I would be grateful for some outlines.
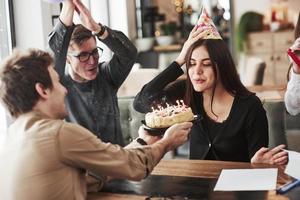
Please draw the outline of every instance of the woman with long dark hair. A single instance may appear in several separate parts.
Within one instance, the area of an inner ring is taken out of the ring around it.
[[[287,159],[286,153],[281,151],[282,145],[270,150],[264,147],[268,145],[268,126],[266,114],[259,98],[249,91],[240,81],[234,62],[225,42],[221,39],[205,39],[210,31],[196,27],[191,32],[180,54],[174,62],[160,74],[151,81],[145,85],[135,98],[134,107],[137,111],[145,113],[151,111],[151,107],[157,107],[158,104],[163,105],[166,103],[174,103],[178,100],[183,99],[186,105],[190,106],[195,114],[199,116],[199,119],[195,121],[190,134],[190,159],[202,159],[213,160],[255,162],[263,162],[281,164],[286,163]],[[175,80],[184,73],[181,67],[186,63],[187,73],[187,78],[183,80]]]

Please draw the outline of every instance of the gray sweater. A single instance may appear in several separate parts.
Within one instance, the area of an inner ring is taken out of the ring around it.
[[[111,49],[114,54],[112,58],[109,62],[104,62],[99,64],[99,73],[96,79],[84,83],[80,83],[73,80],[66,69],[66,61],[67,51],[72,33],[75,27],[75,26],[66,27],[60,20],[52,32],[49,35],[49,45],[54,54],[55,60],[55,67],[60,77],[62,84],[67,88],[68,92],[66,99],[66,103],[69,115],[66,119],[67,121],[77,123],[88,129],[104,142],[110,142],[116,144],[124,145],[120,122],[120,117],[117,98],[117,91],[130,72],[137,56],[137,51],[135,47],[125,35],[121,32],[107,28],[109,34],[107,38],[101,41]]]

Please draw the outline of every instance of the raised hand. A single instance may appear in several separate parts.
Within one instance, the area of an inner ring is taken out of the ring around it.
[[[285,151],[283,151],[283,148],[285,148],[285,145],[279,145],[271,149],[263,147],[257,151],[253,157],[251,159],[251,163],[265,163],[269,164],[282,165],[287,163],[288,161],[288,153]]]
[[[180,65],[183,65],[185,63],[185,59],[189,49],[193,43],[194,44],[197,41],[202,38],[208,34],[208,31],[204,29],[198,28],[197,24],[192,30],[189,35],[188,39],[185,42],[181,51],[179,55],[176,59],[175,61]]]
[[[82,25],[86,28],[91,31],[98,32],[102,29],[101,28],[99,24],[94,20],[91,14],[90,10],[87,9],[83,3],[79,0],[73,0],[74,5],[76,6],[76,10],[79,15]]]
[[[72,1],[73,0],[64,0],[63,3],[62,11],[61,12],[59,17],[62,23],[66,26],[71,26],[73,23],[73,18],[75,6]]]

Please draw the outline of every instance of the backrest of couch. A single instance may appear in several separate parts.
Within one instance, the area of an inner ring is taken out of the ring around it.
[[[284,106],[284,102],[280,101],[265,101],[264,103],[263,101],[263,106],[266,111],[267,116],[268,120],[269,136],[269,147],[274,147],[280,144],[287,144],[285,133],[284,120],[284,114],[285,110]]]
[[[282,144],[287,144],[287,141],[285,133],[286,123],[286,114],[284,104],[284,102],[280,101],[267,101],[263,102],[264,109],[265,108],[268,120],[269,130],[269,147],[273,147]],[[118,100],[120,112],[120,116],[121,126],[125,143],[127,145],[130,141],[138,136],[138,128],[142,125],[140,121],[144,119],[145,114],[137,112],[133,107],[133,103],[134,97],[119,97]],[[299,123],[297,123],[300,116],[300,114],[292,124],[298,124],[298,127],[300,127]],[[287,121],[291,123],[291,119]],[[293,126],[290,123],[289,126]]]
[[[138,136],[138,130],[141,125],[141,120],[143,120],[145,114],[137,112],[133,107],[133,103],[134,97],[119,97],[118,100],[119,107],[120,113],[121,129],[122,127],[123,137],[126,145],[130,142],[130,141]]]

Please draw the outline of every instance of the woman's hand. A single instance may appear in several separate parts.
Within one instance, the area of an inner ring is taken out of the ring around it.
[[[251,159],[251,163],[265,163],[269,164],[282,165],[287,164],[288,160],[288,154],[285,150],[284,152],[283,149],[286,146],[282,144],[277,146],[272,149],[267,148],[263,147],[257,151],[253,157]]]
[[[183,65],[185,63],[185,59],[189,49],[191,46],[193,44],[200,39],[201,39],[207,35],[208,34],[208,30],[204,29],[198,28],[197,24],[192,30],[189,35],[188,39],[185,42],[181,51],[179,55],[176,59],[175,61],[180,65]]]

